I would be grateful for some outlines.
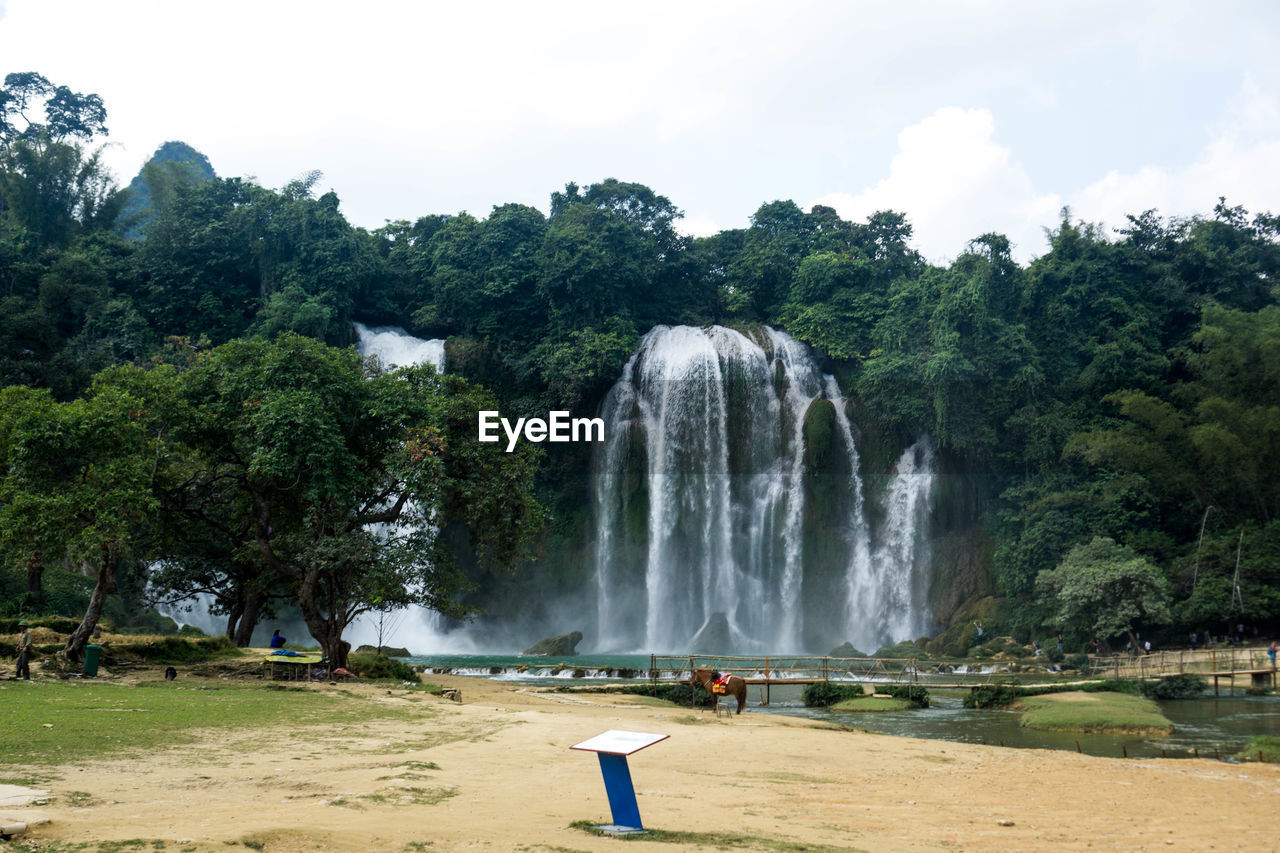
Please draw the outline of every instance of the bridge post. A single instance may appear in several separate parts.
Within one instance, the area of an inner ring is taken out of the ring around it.
[[[690,654],[689,659],[690,682],[689,680],[691,691],[691,711],[696,708],[695,694],[694,690],[695,684],[693,676],[694,668],[694,657]]]
[[[765,661],[765,706],[769,706],[771,700],[770,689],[771,670],[770,659],[766,656]]]

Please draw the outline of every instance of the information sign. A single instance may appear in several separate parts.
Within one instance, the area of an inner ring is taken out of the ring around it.
[[[644,832],[642,826],[626,756],[666,739],[670,736],[664,734],[609,730],[575,745],[571,749],[595,752],[599,760],[614,823],[598,827],[603,831],[618,834]]]

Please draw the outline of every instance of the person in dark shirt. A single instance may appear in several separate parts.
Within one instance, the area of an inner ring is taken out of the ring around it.
[[[28,680],[30,679],[30,668],[29,663],[32,644],[32,636],[29,628],[25,620],[19,623],[20,634],[17,646],[17,677]]]
[[[276,630],[273,635],[270,641],[270,647],[274,649],[282,648],[286,642],[286,638],[280,634],[280,630]]]

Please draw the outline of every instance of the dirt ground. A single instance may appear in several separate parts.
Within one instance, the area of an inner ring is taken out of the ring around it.
[[[568,747],[609,728],[669,734],[670,738],[629,758],[642,820],[650,828],[745,835],[761,842],[745,849],[780,850],[826,849],[884,851],[963,850],[1280,850],[1280,765],[1233,765],[1210,760],[1119,760],[1046,750],[1021,750],[846,732],[812,721],[748,712],[732,719],[658,705],[637,697],[561,694],[481,679],[431,675],[431,681],[462,690],[462,704],[423,694],[389,696],[369,684],[345,688],[375,692],[386,702],[426,702],[437,712],[413,733],[400,724],[373,723],[354,738],[309,742],[282,732],[223,733],[140,760],[106,760],[63,769],[46,806],[0,807],[0,823],[49,818],[22,839],[40,845],[146,839],[145,849],[211,851],[242,845],[267,851],[618,851],[724,849],[727,841],[697,845],[603,839],[569,826],[576,820],[609,823],[610,812],[596,757]]]

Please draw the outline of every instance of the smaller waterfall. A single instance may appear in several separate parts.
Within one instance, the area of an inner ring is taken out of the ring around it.
[[[422,607],[412,606],[381,617],[382,644],[408,648],[414,654],[428,652],[472,653],[478,651],[472,638],[463,630],[449,631],[446,621],[439,613]],[[430,363],[441,373],[445,367],[445,342],[440,339],[425,340],[414,337],[398,327],[370,327],[354,322],[357,339],[357,348],[362,355],[378,357],[385,367],[391,368]],[[347,631],[346,638],[355,648],[363,644],[377,645],[379,637],[380,613],[365,613]]]
[[[377,355],[384,365],[391,368],[421,364],[431,364],[442,374],[445,366],[445,342],[441,339],[423,340],[410,335],[399,327],[369,327],[357,322],[353,324],[357,337],[357,349],[363,355]]]
[[[929,632],[926,583],[929,551],[925,540],[936,474],[932,443],[923,437],[903,452],[896,463],[886,492],[884,518],[874,547],[856,548],[852,556],[848,576],[848,607],[851,641],[858,648],[870,651],[884,643],[913,639]]]

